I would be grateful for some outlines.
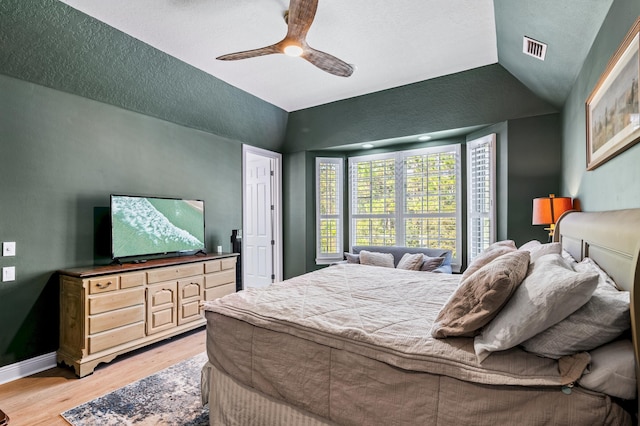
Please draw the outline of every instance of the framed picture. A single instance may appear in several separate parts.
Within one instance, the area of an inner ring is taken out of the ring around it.
[[[623,151],[640,141],[640,115],[639,92],[640,68],[639,50],[640,42],[640,18],[638,18],[611,60],[586,102],[587,146],[587,170],[592,170]]]

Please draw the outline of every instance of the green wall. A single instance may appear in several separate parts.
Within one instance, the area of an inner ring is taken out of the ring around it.
[[[586,171],[586,130],[585,103],[610,59],[624,38],[626,34],[640,14],[640,2],[636,0],[616,0],[612,5],[569,96],[562,112],[562,133],[563,147],[562,166],[563,170],[562,183],[563,193],[578,198],[584,211],[598,211],[640,207],[640,143],[591,171]]]
[[[0,73],[140,113],[197,129],[266,149],[279,150],[287,123],[287,113],[279,108],[245,92],[109,26],[57,0],[1,0],[0,5]]]
[[[558,112],[556,108],[536,96],[500,65],[495,64],[459,73],[294,112],[289,114],[284,152],[297,152],[303,150],[317,150],[344,145],[481,125],[489,125],[506,120]]]
[[[120,193],[199,198],[205,200],[207,233],[205,242],[209,248],[220,244],[229,251],[231,229],[241,228],[241,143],[77,96],[0,75],[0,183],[0,241],[16,241],[17,257],[0,257],[0,266],[16,266],[17,281],[0,283],[0,366],[57,350],[58,333],[58,283],[54,274],[55,270],[107,261],[96,247],[108,250],[108,241],[95,240],[94,217],[109,206],[109,194]]]

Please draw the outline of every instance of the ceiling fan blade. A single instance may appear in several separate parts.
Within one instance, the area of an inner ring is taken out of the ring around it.
[[[263,56],[271,54],[282,53],[281,49],[276,45],[270,45],[262,48],[250,50],[227,54],[218,57],[215,59],[222,60],[237,60],[246,59],[254,57]]]
[[[301,57],[317,67],[329,73],[336,75],[336,76],[347,77],[351,76],[354,70],[353,66],[336,57],[321,51],[311,48],[307,46]]]
[[[316,13],[318,5],[318,0],[290,0],[290,4],[287,21],[288,27],[287,38],[301,41],[305,39],[306,35],[310,28]]]

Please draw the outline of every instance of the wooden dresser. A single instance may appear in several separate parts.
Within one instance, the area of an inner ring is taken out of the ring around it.
[[[237,254],[227,253],[218,255],[187,256],[150,260],[146,262],[60,270],[60,346],[57,352],[57,362],[72,366],[79,378],[91,373],[99,363],[112,361],[116,356],[144,346],[199,327],[206,323],[199,306],[203,300],[212,300],[236,291],[236,266]]]

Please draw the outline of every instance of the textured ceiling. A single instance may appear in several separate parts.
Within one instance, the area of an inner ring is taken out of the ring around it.
[[[232,62],[218,61],[216,57],[223,54],[266,46],[283,39],[287,28],[283,16],[288,7],[288,0],[202,0],[196,1],[174,0],[60,0],[65,3],[193,66],[287,111],[292,111],[496,63],[497,57],[493,0],[401,0],[393,2],[364,0],[320,0],[317,13],[306,40],[311,46],[340,58],[357,67],[355,72],[349,79],[327,74],[303,60],[282,55],[273,55]]]

